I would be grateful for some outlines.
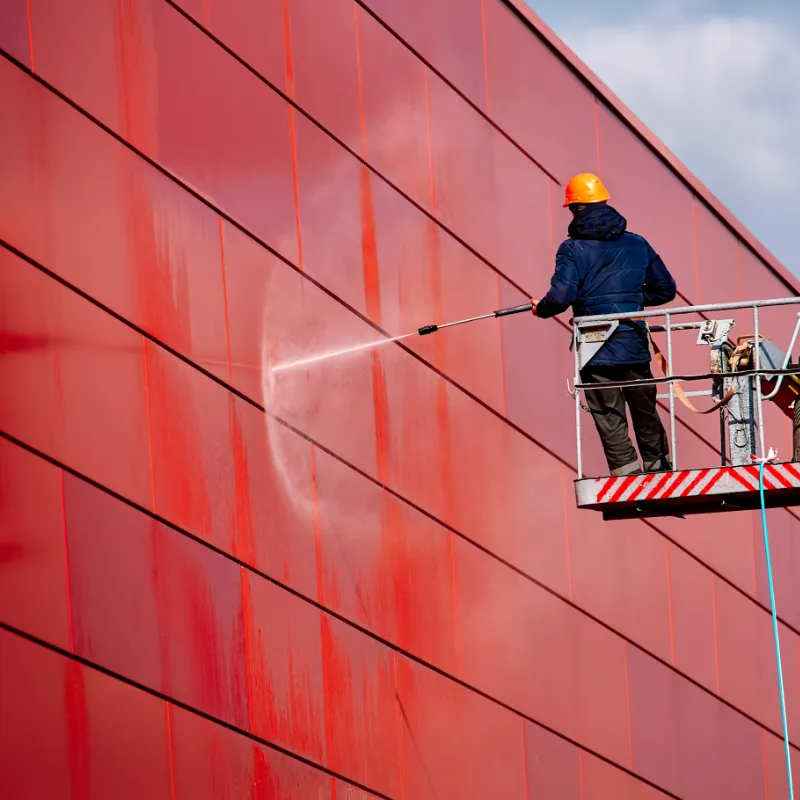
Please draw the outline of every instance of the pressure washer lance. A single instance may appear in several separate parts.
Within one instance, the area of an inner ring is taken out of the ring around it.
[[[428,325],[423,327],[418,330],[419,335],[424,336],[435,332],[441,329],[460,325],[484,319],[507,316],[519,313],[531,312],[534,304],[530,302],[525,304],[508,308],[497,310],[491,313],[439,325]]]

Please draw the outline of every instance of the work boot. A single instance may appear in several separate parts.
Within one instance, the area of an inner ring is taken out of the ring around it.
[[[624,477],[636,474],[642,474],[638,461],[633,461],[626,465],[611,470],[611,476],[616,477]]]
[[[666,457],[661,457],[656,461],[649,464],[645,464],[644,472],[649,473],[669,472],[673,471],[672,465]]]

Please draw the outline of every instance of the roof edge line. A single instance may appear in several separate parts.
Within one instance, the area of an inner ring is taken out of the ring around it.
[[[800,292],[800,279],[791,273],[716,196],[602,80],[583,61],[524,0],[501,0],[521,17],[556,53],[629,127],[667,164],[699,199],[703,200],[728,228],[756,255],[765,263],[767,267],[795,293]]]

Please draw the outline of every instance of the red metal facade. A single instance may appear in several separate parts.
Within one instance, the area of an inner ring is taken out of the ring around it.
[[[0,9],[0,430],[0,795],[6,800],[332,798],[563,800],[784,797],[785,778],[764,561],[750,512],[688,521],[606,523],[574,507],[573,405],[564,388],[572,370],[566,325],[521,317],[459,329],[277,375],[264,366],[343,347],[520,302],[544,290],[566,222],[559,201],[573,171],[599,171],[633,229],[649,237],[678,279],[682,303],[783,296],[795,290],[713,207],[701,188],[679,175],[581,75],[504,0],[4,0]],[[800,746],[800,555],[794,514],[770,511],[791,737]],[[680,440],[685,467],[714,461],[715,423],[684,417]]]

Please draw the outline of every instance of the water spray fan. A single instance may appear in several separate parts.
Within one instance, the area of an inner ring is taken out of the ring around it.
[[[469,323],[480,320],[491,318],[495,318],[532,311],[533,306],[532,302],[520,305],[497,310],[487,314],[438,325],[429,325],[421,327],[417,333],[422,336],[430,334],[442,329]]]
[[[424,336],[445,328],[456,326],[483,319],[501,317],[519,313],[532,311],[533,302],[517,306],[498,310],[488,314],[438,325],[427,325],[413,332],[394,337],[377,340],[318,354],[292,361],[270,366],[269,370],[270,374],[307,367],[336,358],[350,355],[403,340],[416,335]]]

